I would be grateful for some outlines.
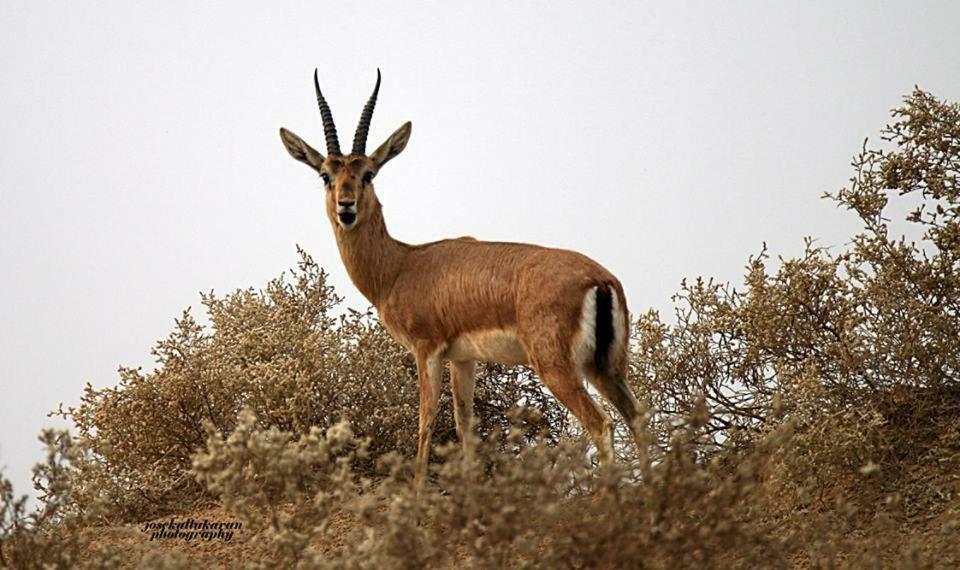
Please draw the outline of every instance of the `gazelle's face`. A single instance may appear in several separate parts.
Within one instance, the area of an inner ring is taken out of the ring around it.
[[[377,208],[377,200],[373,187],[373,179],[376,173],[376,165],[369,157],[349,155],[350,156],[327,156],[320,169],[319,174],[323,182],[326,195],[325,202],[327,215],[333,225],[345,231],[349,231],[361,224]]]
[[[285,129],[280,129],[281,138],[287,150],[293,158],[310,166],[322,178],[325,194],[325,206],[328,217],[336,230],[351,231],[360,226],[373,215],[378,207],[378,201],[373,189],[373,180],[384,164],[405,149],[412,127],[409,122],[403,125],[375,151],[368,156],[357,154],[331,154],[325,157],[293,133]]]

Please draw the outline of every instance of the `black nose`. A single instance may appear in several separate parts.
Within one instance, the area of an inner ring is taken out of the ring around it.
[[[355,201],[338,201],[338,205],[345,208],[351,207],[355,205]]]

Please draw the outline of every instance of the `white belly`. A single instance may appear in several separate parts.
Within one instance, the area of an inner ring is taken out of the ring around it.
[[[455,361],[477,360],[491,362],[496,362],[508,365],[528,364],[528,357],[522,345],[516,335],[510,330],[496,330],[480,331],[464,334],[453,341],[443,355],[444,359]]]

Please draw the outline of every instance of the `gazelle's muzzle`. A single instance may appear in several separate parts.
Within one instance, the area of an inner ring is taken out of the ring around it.
[[[337,219],[342,228],[349,229],[355,224],[357,217],[356,205],[355,202],[351,202],[347,203],[343,202],[339,202],[337,208]]]

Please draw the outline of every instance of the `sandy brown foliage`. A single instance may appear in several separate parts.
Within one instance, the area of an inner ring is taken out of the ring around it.
[[[618,567],[631,560],[640,565],[688,565],[715,560],[734,541],[749,549],[745,559],[755,562],[779,560],[784,550],[746,499],[754,489],[770,449],[784,444],[790,428],[769,436],[733,470],[696,462],[681,437],[661,460],[597,471],[586,459],[584,442],[568,441],[558,445],[520,445],[527,435],[515,427],[505,436],[517,453],[504,453],[497,444],[472,438],[470,453],[463,454],[458,446],[448,445],[441,452],[442,461],[434,465],[432,484],[418,494],[410,484],[411,461],[393,454],[381,459],[382,475],[376,483],[349,477],[352,451],[337,455],[327,450],[363,449],[364,442],[351,437],[346,426],[335,426],[323,440],[315,432],[306,445],[292,442],[289,434],[256,430],[248,414],[226,444],[219,433],[211,433],[208,453],[199,455],[194,466],[199,478],[215,485],[227,508],[242,514],[253,525],[271,525],[261,537],[270,542],[267,566],[357,568],[436,567],[496,568],[521,565],[542,568]],[[326,524],[336,509],[347,513],[355,522],[351,531],[336,530]],[[628,484],[634,468],[645,473],[643,485]],[[273,457],[296,470],[267,466]],[[336,540],[345,545],[332,551],[325,546]],[[261,463],[261,469],[249,469],[250,462]],[[306,479],[324,484],[300,484]]]
[[[650,311],[634,322],[630,382],[647,407],[641,449],[620,445],[621,463],[598,470],[578,428],[525,369],[485,368],[477,393],[478,432],[465,454],[457,444],[448,397],[441,404],[430,480],[418,495],[410,485],[417,421],[417,387],[413,363],[370,314],[342,310],[323,270],[303,252],[297,269],[258,290],[203,296],[207,325],[185,312],[169,337],[155,346],[156,370],[121,369],[119,385],[102,389],[87,386],[79,404],[61,411],[75,426],[76,436],[48,433],[51,456],[38,473],[46,501],[33,515],[1,479],[0,563],[17,566],[122,565],[109,541],[83,539],[83,532],[109,521],[142,521],[215,501],[245,522],[256,548],[223,563],[261,567],[534,567],[538,568],[867,566],[934,567],[960,564],[960,339],[960,107],[916,89],[894,113],[878,147],[863,145],[849,185],[827,196],[859,218],[863,228],[843,247],[827,248],[810,239],[799,258],[772,259],[764,247],[748,260],[742,286],[697,279],[682,283],[671,322]],[[160,567],[187,564],[182,550],[140,544],[125,562]],[[894,211],[909,211],[904,220],[892,220]]]

